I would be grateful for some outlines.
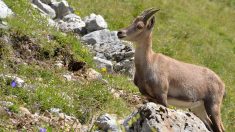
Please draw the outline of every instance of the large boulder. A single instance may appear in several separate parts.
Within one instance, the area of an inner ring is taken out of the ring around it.
[[[64,32],[72,32],[80,34],[82,34],[83,29],[85,28],[85,24],[80,17],[75,14],[69,14],[65,16],[64,16],[63,20],[59,20],[58,23],[59,28]]]
[[[39,0],[33,0],[33,2],[32,0],[33,4],[37,6],[37,8],[38,8],[44,13],[52,18],[55,18],[56,16],[56,12],[48,5],[44,3],[43,3]]]
[[[66,0],[62,0],[58,2],[56,1],[54,1],[50,4],[53,9],[55,10],[56,14],[56,18],[62,19],[63,17],[73,12],[71,7],[69,5],[67,1]]]
[[[134,112],[125,120],[123,124],[127,132],[148,132],[150,131],[165,132],[209,132],[208,130],[202,121],[192,113],[178,110],[173,110],[165,107],[161,105],[158,105],[154,103],[148,103],[139,108],[139,110]]]
[[[95,31],[85,35],[80,39],[88,44],[94,45],[95,44],[99,44],[106,43],[115,42],[115,41],[119,42],[117,35],[116,37],[116,32],[110,31],[107,29],[102,29],[104,30]]]
[[[84,20],[86,24],[86,25],[87,32],[92,32],[98,30],[106,29],[108,26],[106,22],[102,16],[101,15],[97,15],[93,13],[91,14],[90,15],[90,16],[85,17]]]
[[[98,128],[100,130],[104,130],[102,131],[109,132],[107,131],[112,132],[121,132],[121,131],[120,127],[119,127],[115,117],[111,116],[112,115],[105,113],[107,114],[102,115],[99,117],[97,119],[95,123],[95,124]]]
[[[13,13],[11,9],[9,8],[8,7],[4,2],[5,1],[0,0],[0,19],[3,19],[12,15],[13,15]]]

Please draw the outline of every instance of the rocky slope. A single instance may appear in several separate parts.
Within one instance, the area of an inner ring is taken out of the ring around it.
[[[112,73],[113,72],[121,72],[131,76],[133,75],[133,60],[134,50],[130,43],[121,41],[117,37],[115,31],[111,31],[107,29],[108,25],[107,23],[101,15],[97,15],[93,13],[83,19],[78,15],[74,14],[73,10],[65,0],[60,1],[58,2],[54,0],[43,1],[37,0],[33,0],[32,2],[34,6],[38,9],[45,15],[49,17],[48,21],[54,26],[58,28],[64,32],[73,32],[78,34],[81,36],[81,40],[86,44],[94,55],[94,59],[99,69],[106,68],[108,72]]]
[[[180,110],[175,110],[164,107],[164,106],[153,103],[150,102],[143,105],[131,114],[125,119],[121,121],[117,121],[117,120],[114,116],[107,114],[105,114],[99,117],[95,123],[96,126],[98,127],[99,131],[110,131],[117,132],[121,131],[132,132],[151,132],[149,131],[165,132],[209,132],[202,121],[192,113]]]

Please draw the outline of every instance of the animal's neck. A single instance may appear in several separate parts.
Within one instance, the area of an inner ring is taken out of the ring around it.
[[[146,67],[146,68],[151,64],[152,58],[154,52],[152,50],[152,35],[151,33],[148,35],[143,37],[138,41],[136,43],[135,60],[135,64],[137,69],[140,68],[142,69]]]

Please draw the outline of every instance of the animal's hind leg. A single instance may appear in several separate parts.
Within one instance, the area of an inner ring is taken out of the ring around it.
[[[220,109],[220,103],[215,103],[212,101],[206,101],[205,104],[206,111],[212,122],[213,126],[213,128],[212,126],[214,132],[223,132],[225,131],[221,120]]]
[[[195,114],[195,115],[201,119],[206,126],[208,130],[212,131],[212,125],[211,121],[208,116],[205,109],[204,104],[204,103],[200,104],[199,106],[192,108],[189,109]]]

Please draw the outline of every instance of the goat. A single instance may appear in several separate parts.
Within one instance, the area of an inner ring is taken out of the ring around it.
[[[140,92],[145,96],[146,96],[148,100],[168,107],[168,104],[178,107],[188,108],[203,121],[206,126],[210,131],[221,132],[225,131],[222,123],[220,109],[225,91],[225,86],[221,79],[211,70],[205,67],[195,65],[182,62],[169,57],[160,53],[154,53],[152,49],[152,32],[155,22],[155,18],[154,14],[160,10],[152,8],[144,11],[141,15],[137,17],[131,25],[118,31],[117,34],[118,38],[121,39],[134,42],[136,45],[135,56],[134,54],[135,59],[134,59],[136,71],[134,77],[134,84],[138,87]]]

